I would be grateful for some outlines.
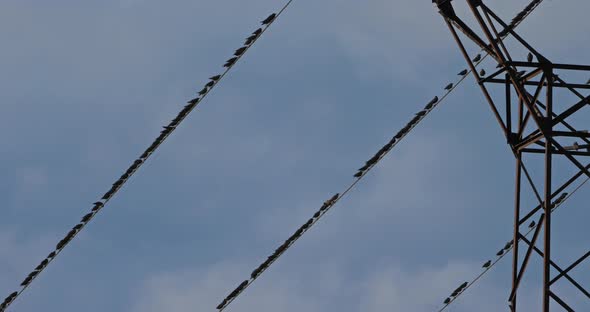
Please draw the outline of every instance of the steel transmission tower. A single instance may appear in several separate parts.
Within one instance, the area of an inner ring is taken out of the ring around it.
[[[590,155],[590,133],[576,129],[571,124],[572,117],[590,103],[590,97],[583,95],[590,87],[587,83],[569,83],[561,75],[584,73],[586,78],[590,76],[590,66],[552,63],[513,30],[514,21],[524,18],[528,11],[541,1],[535,1],[509,24],[504,21],[480,0],[465,0],[478,27],[471,28],[457,16],[451,0],[433,0],[457,43],[506,138],[508,144],[516,159],[516,178],[515,193],[513,251],[512,288],[507,301],[511,311],[517,311],[518,290],[524,277],[531,256],[534,252],[543,258],[542,277],[542,311],[547,312],[556,304],[568,311],[575,311],[573,307],[555,293],[552,287],[559,280],[567,280],[590,301],[590,293],[571,276],[572,270],[590,256],[590,250],[568,266],[562,266],[552,259],[552,208],[568,195],[564,191],[581,177],[590,176],[590,165],[583,165],[578,158]],[[463,42],[465,38],[473,42],[497,62],[497,70],[492,73],[478,72]],[[521,208],[521,183],[524,178],[540,204],[531,210]],[[559,157],[574,166],[576,174],[566,179],[558,179],[554,172],[554,163]],[[544,157],[544,177],[535,180],[526,166],[535,160],[535,153],[538,159]],[[574,103],[555,103],[554,92],[567,92],[575,97]],[[532,220],[538,224],[530,241],[522,233]],[[501,40],[507,34],[511,34],[515,42],[510,47]],[[523,60],[519,60],[508,51],[518,50]],[[543,243],[536,246],[542,231]],[[519,241],[523,249],[519,259]],[[532,311],[530,307],[524,311]],[[572,143],[576,139],[581,141]]]

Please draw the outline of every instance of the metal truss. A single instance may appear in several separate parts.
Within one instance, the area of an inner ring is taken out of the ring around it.
[[[581,265],[590,255],[590,251],[586,251],[582,256],[566,267],[557,264],[551,251],[552,209],[557,202],[564,197],[564,191],[582,176],[590,176],[590,165],[583,165],[580,159],[590,155],[590,132],[577,130],[571,123],[574,116],[590,103],[590,96],[582,95],[590,89],[588,84],[567,82],[559,75],[586,72],[590,77],[590,66],[553,63],[536,50],[519,35],[481,0],[465,0],[477,24],[476,28],[471,28],[457,16],[451,0],[433,0],[458,45],[507,140],[508,144],[516,159],[516,174],[513,242],[517,242],[514,246],[512,269],[512,286],[508,299],[510,311],[517,311],[518,290],[528,268],[531,255],[535,253],[543,258],[542,281],[542,312],[548,312],[552,306],[559,306],[568,311],[576,310],[555,293],[553,285],[558,281],[566,280],[590,301],[590,293],[571,276],[573,269]],[[494,58],[498,65],[494,73],[477,72],[463,42],[465,37]],[[553,174],[553,165],[560,157],[576,168],[576,173],[564,181],[559,181]],[[521,186],[528,183],[539,205],[531,210],[521,209]],[[540,160],[534,154],[544,154],[544,174],[543,179],[534,179],[529,170],[529,163]],[[554,95],[556,91],[568,93],[577,99],[574,104],[554,103]],[[522,234],[526,227],[526,222],[536,217],[539,225],[530,241]],[[508,32],[514,37],[516,48],[510,47],[499,39]],[[526,60],[515,59],[509,51],[517,50],[524,51],[523,56],[527,55]],[[519,243],[524,250],[524,258],[519,262]],[[542,233],[543,243],[536,246]],[[578,139],[580,143],[571,144],[573,139]]]

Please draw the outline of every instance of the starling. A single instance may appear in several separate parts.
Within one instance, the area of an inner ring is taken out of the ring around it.
[[[195,97],[197,98],[194,98],[188,101],[187,103],[193,105],[197,104],[199,102],[200,98],[199,97]]]
[[[443,89],[448,90],[452,89],[453,85],[453,83],[448,84],[445,88]]]
[[[203,95],[207,93],[208,88],[206,87],[205,87],[200,91],[199,92],[198,94],[200,95]]]
[[[512,246],[512,240],[508,242],[507,242],[505,246],[504,245],[504,250],[507,250],[511,248]]]
[[[354,175],[355,178],[360,178],[362,176],[363,172],[361,171],[360,171],[355,174]]]
[[[225,299],[215,308],[219,310],[220,310],[226,305],[227,301],[227,299]]]
[[[313,218],[318,218],[320,216],[321,212],[322,211],[317,211],[313,216]]]
[[[467,74],[469,72],[467,71],[469,70],[465,69],[458,73],[459,76],[463,76]]]
[[[451,300],[451,299],[447,297],[443,302],[445,304],[449,304]]]
[[[86,223],[87,222],[91,219],[94,214],[92,212],[87,214],[81,219],[82,224],[83,223]]]
[[[84,224],[80,223],[78,224],[74,227],[73,228],[72,230],[76,231],[76,232],[80,230],[83,226],[83,225]]]
[[[245,45],[251,45],[254,41],[256,39],[257,35],[252,35],[248,37],[245,42]]]
[[[482,267],[485,268],[489,268],[491,265],[491,260],[488,260],[488,261],[484,263]]]
[[[261,22],[262,25],[266,25],[270,23],[275,19],[276,15],[277,14],[273,13],[266,18],[266,19]]]
[[[427,113],[425,112],[427,111],[423,110],[421,111],[417,113],[416,112],[416,116],[422,117],[423,116]]]
[[[481,69],[480,73],[480,77],[481,75],[482,77],[486,75],[486,73],[485,69]]]
[[[235,65],[235,63],[237,59],[237,57],[233,57],[226,61],[226,64],[224,64],[224,67],[231,67],[234,63]]]
[[[504,249],[500,249],[502,250],[498,251],[496,255],[498,256],[502,256],[504,252]]]
[[[213,81],[218,81],[221,77],[221,75],[216,75],[209,78],[209,79]]]
[[[529,228],[533,229],[531,228],[535,227],[536,224],[535,221],[533,221],[529,224]]]
[[[51,259],[55,257],[56,253],[55,251],[51,252],[47,257],[49,259]]]
[[[527,60],[528,62],[532,62],[533,61],[533,57],[532,53],[529,52],[527,56]]]
[[[253,32],[252,35],[256,36],[256,37],[260,35],[262,32],[262,28],[259,28]]]
[[[465,283],[461,284],[459,288],[462,289],[464,289],[466,286],[467,288],[468,282],[463,282]]]
[[[103,204],[102,202],[98,201],[99,202],[94,202],[93,205],[100,206],[104,205]]]
[[[431,109],[438,101],[438,96],[436,96],[426,105],[425,109]]]
[[[29,276],[26,278],[24,278],[26,279],[22,281],[20,285],[22,286],[26,286],[27,285],[31,282],[32,278]]]
[[[243,54],[247,48],[248,47],[242,47],[238,49],[237,49],[234,54],[235,56],[239,56]]]
[[[479,62],[481,59],[481,54],[477,54],[475,58],[474,57],[473,62]]]

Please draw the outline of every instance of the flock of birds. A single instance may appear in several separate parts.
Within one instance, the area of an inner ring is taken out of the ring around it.
[[[15,291],[6,297],[0,305],[0,312],[4,311],[16,298],[78,233],[104,206],[125,183],[188,115],[256,40],[264,32],[264,28],[257,28],[223,65],[226,69],[224,73],[210,77],[209,80],[199,92],[197,97],[191,99],[171,122],[163,128],[159,135],[154,141],[98,201],[94,203],[90,212],[83,216],[79,223],[70,230],[63,239],[58,242],[54,249],[21,283],[21,291]],[[323,203],[319,210],[271,255],[250,274],[250,279],[244,281],[235,289],[218,305],[217,309],[222,310],[265,270],[337,202],[340,197],[339,192]],[[443,88],[448,92],[440,99],[436,96],[420,111],[386,144],[354,174],[354,178],[360,179],[404,137],[443,99],[456,87],[455,83],[450,83]],[[444,303],[449,304],[471,284],[465,282],[452,292],[451,296],[445,299]],[[264,27],[268,27],[278,15],[274,12],[261,22]],[[496,255],[502,257],[512,246],[512,240]],[[461,77],[459,84],[469,72],[466,68],[457,74]],[[482,266],[487,270],[493,265],[490,259]],[[472,60],[479,64],[483,57],[479,54]],[[542,0],[536,0],[530,5],[529,11]],[[483,68],[478,74],[485,77],[486,72]],[[529,13],[521,13],[520,21]],[[516,73],[520,77],[524,76],[525,71]],[[530,53],[527,59],[531,62],[533,57]],[[529,227],[534,228],[534,220]],[[590,80],[586,83],[590,85]]]
[[[251,272],[250,279],[245,280],[237,287],[216,307],[218,310],[222,310],[234,299],[251,283],[265,270],[283,253],[298,239],[309,229],[311,225],[321,217],[337,201],[340,195],[339,192],[323,203],[319,210],[316,211],[313,216],[279,247],[261,264],[257,268]]]
[[[498,261],[504,256],[513,248],[513,244],[514,240],[509,240],[496,254],[497,257],[495,261],[487,260],[482,266],[484,273],[488,270]],[[450,304],[454,300],[466,289],[477,280],[479,276],[470,282],[464,282],[452,292],[449,296],[445,298],[443,302],[445,306]],[[552,203],[551,207],[552,211],[564,202],[568,196],[568,192],[564,192]],[[538,226],[541,224],[537,224],[534,220],[528,225],[528,232],[524,235],[526,236]]]
[[[21,282],[20,286],[22,287],[20,291],[15,291],[6,297],[0,305],[0,312],[3,312],[16,298],[56,256],[93,218],[147,159],[164,141],[188,115],[198,104],[204,97],[257,39],[263,33],[263,28],[258,28],[246,39],[244,45],[235,51],[232,57],[222,66],[226,68],[224,73],[210,77],[208,82],[204,86],[198,93],[198,96],[188,101],[184,107],[172,121],[161,130],[160,134],[153,142],[132,164],[126,171],[97,202],[93,203],[93,206],[90,212],[83,216],[79,223],[74,226],[56,245],[54,250]],[[277,14],[273,13],[262,21],[262,25],[267,27],[276,18]]]

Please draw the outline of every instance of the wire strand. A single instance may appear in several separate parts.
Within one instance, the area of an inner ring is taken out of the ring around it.
[[[30,285],[40,274],[64,249],[69,244],[118,192],[133,175],[168,137],[172,134],[180,124],[202,101],[210,92],[229,72],[242,57],[259,39],[275,21],[278,16],[288,7],[293,0],[291,0],[273,17],[269,16],[262,27],[253,32],[244,45],[234,53],[234,57],[230,58],[223,67],[227,67],[218,75],[211,77],[208,82],[195,98],[189,101],[173,120],[169,123],[155,140],[132,164],[125,172],[102,197],[99,201],[95,202],[93,207],[90,212],[85,215],[56,246],[56,247],[25,279],[21,284],[21,288],[8,295],[0,305],[0,312],[4,312]]]

